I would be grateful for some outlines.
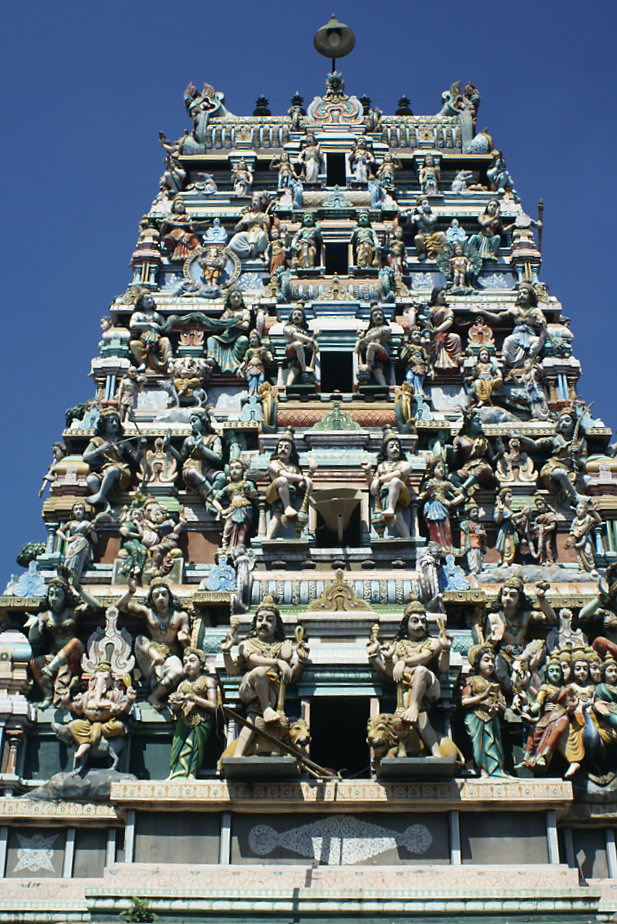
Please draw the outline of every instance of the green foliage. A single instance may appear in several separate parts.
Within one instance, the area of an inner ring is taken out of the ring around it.
[[[128,910],[120,913],[120,917],[127,922],[142,922],[145,924],[158,920],[158,916],[151,910],[149,902],[145,899],[141,899],[136,897],[131,897],[131,905]]]
[[[31,561],[37,558],[44,553],[46,546],[42,541],[25,543],[15,559],[20,566],[27,568]]]
[[[70,428],[73,420],[81,420],[89,409],[90,403],[86,402],[69,408],[65,411],[65,425],[67,429]]]

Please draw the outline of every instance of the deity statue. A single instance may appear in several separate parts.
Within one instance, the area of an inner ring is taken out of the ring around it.
[[[247,164],[245,158],[240,158],[237,162],[232,164],[231,175],[234,196],[241,198],[250,196],[253,182],[253,172],[251,166]]]
[[[242,363],[237,373],[244,377],[248,384],[248,395],[257,394],[260,386],[264,383],[266,366],[273,364],[274,360],[271,349],[263,341],[257,330],[251,330],[249,334],[249,344]]]
[[[181,555],[178,545],[180,536],[186,525],[185,509],[180,508],[178,522],[174,520],[165,506],[154,498],[147,498],[140,507],[138,516],[134,507],[125,512],[121,518],[120,534],[125,555],[120,571],[137,577],[154,574],[161,576],[169,573],[173,565],[173,560]]]
[[[532,670],[541,664],[544,658],[545,648],[543,643],[536,640],[526,643],[526,636],[531,620],[554,621],[554,612],[546,600],[545,595],[548,584],[539,581],[536,587],[536,594],[540,611],[533,609],[525,593],[523,580],[518,576],[507,578],[501,588],[494,609],[487,615],[484,630],[476,632],[481,643],[490,645],[496,654],[495,674],[500,684],[506,691],[510,691],[512,686],[512,664],[515,659],[527,660]]]
[[[549,457],[540,470],[540,476],[545,487],[554,493],[561,491],[570,505],[574,507],[579,503],[580,497],[576,486],[584,486],[584,477],[580,474],[584,469],[584,461],[587,455],[587,445],[584,436],[580,435],[581,423],[584,412],[578,413],[576,407],[566,407],[559,414],[556,435],[537,439],[526,437],[520,437],[522,448],[534,451],[549,453]]]
[[[267,192],[253,193],[250,207],[245,209],[241,218],[235,226],[233,235],[227,247],[236,254],[241,260],[256,259],[264,254],[268,246],[271,221],[267,213],[272,199]]]
[[[493,516],[498,528],[497,533],[496,548],[500,555],[500,564],[507,567],[513,563],[521,541],[520,534],[524,530],[525,514],[521,511],[516,513],[512,507],[513,495],[511,488],[503,488],[497,497]]]
[[[276,275],[277,269],[287,266],[287,249],[281,235],[279,228],[275,226],[271,229],[270,242],[267,249],[267,255],[269,259],[269,269],[271,277]]]
[[[71,518],[62,524],[55,535],[65,543],[63,557],[64,566],[69,570],[74,587],[78,586],[83,572],[93,560],[94,554],[94,545],[98,540],[95,525],[107,515],[103,513],[97,514],[91,522],[88,518],[85,502],[77,501],[71,509]]]
[[[186,647],[183,654],[183,670],[184,678],[173,692],[168,695],[168,705],[175,718],[175,724],[170,756],[170,772],[169,779],[195,779],[198,771],[202,767],[206,744],[214,728],[216,712],[221,703],[221,699],[216,674],[208,670],[204,652],[194,648]]]
[[[129,346],[130,350],[139,368],[139,372],[148,368],[157,373],[164,374],[168,371],[168,367],[172,352],[170,340],[161,333],[165,323],[164,318],[156,311],[156,304],[152,296],[148,293],[143,293],[137,298],[129,323],[129,327],[134,339],[130,339]]]
[[[394,272],[395,277],[401,278],[407,270],[406,259],[406,248],[404,242],[404,237],[403,230],[397,223],[393,231],[393,238],[391,239],[387,255],[387,262]]]
[[[375,304],[371,307],[369,324],[367,328],[358,332],[358,338],[355,349],[358,371],[358,379],[364,381],[370,381],[371,376],[378,385],[384,388],[388,387],[385,375],[385,371],[389,364],[391,357],[389,345],[392,331],[390,326],[386,319],[382,308]]]
[[[569,534],[565,544],[567,548],[575,548],[578,562],[581,569],[585,571],[595,573],[594,543],[592,534],[595,528],[603,521],[591,498],[581,498],[576,507],[576,514],[570,525]]]
[[[557,518],[555,513],[540,493],[535,493],[534,498],[534,507],[529,508],[525,511],[527,522],[527,539],[532,558],[540,564],[546,564],[550,565],[555,563],[555,545],[557,525]]]
[[[349,161],[351,173],[354,181],[359,184],[367,184],[370,176],[375,172],[375,168],[376,160],[365,138],[359,138],[355,143],[349,156]]]
[[[237,373],[240,368],[249,344],[248,333],[251,322],[251,311],[245,304],[241,290],[233,288],[226,294],[224,310],[216,327],[217,332],[208,336],[206,341],[208,362],[224,373]]]
[[[460,524],[460,552],[466,556],[468,569],[470,574],[478,574],[483,570],[484,558],[487,547],[487,536],[485,528],[480,522],[481,510],[473,499],[466,503],[467,518],[462,520]]]
[[[125,376],[121,378],[115,400],[118,402],[122,424],[127,418],[134,420],[134,411],[137,405],[138,396],[141,392],[146,382],[146,376],[138,371],[136,367],[130,366],[127,371]]]
[[[320,147],[316,140],[314,133],[307,132],[296,162],[301,165],[301,175],[305,182],[309,184],[316,184],[318,183],[322,165],[322,156]]]
[[[431,350],[434,370],[449,370],[458,369],[462,360],[463,352],[461,340],[459,335],[451,331],[454,321],[454,312],[448,304],[446,299],[445,290],[438,288],[433,288],[428,305],[429,321],[429,328],[431,332]]]
[[[384,153],[382,161],[376,171],[376,176],[381,184],[382,188],[391,194],[395,188],[395,171],[402,169],[402,164],[399,158],[395,157],[389,152]]]
[[[493,391],[503,383],[503,377],[497,361],[491,356],[487,347],[480,347],[469,375],[464,379],[466,387],[478,405],[493,405],[492,399]]]
[[[371,226],[370,219],[368,213],[364,212],[359,215],[357,223],[352,233],[350,240],[353,250],[354,260],[355,266],[359,269],[367,269],[378,268],[380,263],[379,259],[380,247],[379,240],[376,233]]]
[[[446,238],[448,243],[453,244],[463,244],[467,239],[467,235],[461,226],[459,220],[455,218],[453,218],[446,232]]]
[[[110,509],[109,495],[113,491],[126,491],[131,482],[132,468],[137,468],[146,440],[142,437],[134,437],[124,438],[124,430],[117,411],[111,407],[102,412],[95,427],[95,434],[88,444],[82,458],[90,466],[91,472],[87,477],[87,483],[91,491],[95,492],[86,501],[93,506],[103,502],[106,510]],[[136,439],[138,446],[132,449],[130,443]]]
[[[84,645],[76,636],[79,618],[89,611],[101,609],[98,601],[79,585],[74,590],[69,581],[69,574],[66,568],[61,567],[48,584],[47,593],[41,603],[37,614],[30,615],[25,625],[34,654],[30,662],[30,668],[35,681],[44,693],[43,707],[53,701],[55,705],[59,705],[64,694],[76,681],[80,671],[81,658],[84,652]]]
[[[446,467],[444,461],[438,456],[431,462],[429,476],[424,479],[419,496],[420,502],[424,502],[423,515],[429,534],[430,540],[442,548],[453,549],[452,536],[450,520],[450,510],[465,500],[465,496],[459,488],[454,485],[450,479],[446,477]]]
[[[537,476],[533,462],[529,455],[521,450],[520,438],[514,437],[508,441],[508,448],[497,461],[496,472],[497,479],[500,483],[511,482],[530,484],[535,484]]]
[[[291,244],[292,261],[295,269],[312,269],[319,265],[322,244],[321,225],[315,222],[313,214],[308,212],[303,215],[302,225],[294,235]]]
[[[506,336],[503,342],[502,351],[505,362],[509,367],[522,367],[525,359],[535,359],[540,353],[546,341],[547,331],[547,324],[545,316],[537,304],[537,296],[534,289],[530,286],[522,286],[519,291],[515,305],[511,308],[500,311],[491,311],[487,309],[477,308],[478,313],[494,321],[501,322],[508,318],[514,322],[514,328],[512,334]]]
[[[246,545],[248,534],[254,518],[254,505],[257,499],[257,490],[254,483],[246,479],[245,475],[244,466],[240,459],[232,459],[229,464],[229,473],[225,485],[213,494],[212,504],[224,521],[221,550],[226,553],[231,548],[235,548]]]
[[[400,721],[415,729],[420,736],[428,753],[433,757],[443,757],[440,741],[430,722],[428,713],[431,706],[439,701],[441,688],[437,673],[448,673],[451,639],[445,631],[445,620],[440,626],[439,636],[429,636],[426,611],[421,603],[414,601],[407,606],[393,642],[381,647],[375,633],[367,645],[367,651],[370,662],[381,674],[395,683],[397,687],[396,715]]]
[[[515,369],[511,370],[510,378],[515,382],[519,382],[523,387],[530,414],[533,419],[546,420],[550,415],[543,384],[543,369],[537,359],[528,358],[523,361],[522,369]]]
[[[171,453],[182,466],[182,477],[187,487],[197,492],[205,503],[208,504],[210,494],[221,488],[224,484],[223,461],[223,445],[220,437],[214,428],[208,411],[203,408],[195,408],[191,413],[189,420],[191,434],[184,440],[180,452],[171,445],[171,434],[168,433],[164,443],[164,448]]]
[[[292,431],[288,430],[279,438],[275,451],[272,455],[268,466],[271,482],[266,494],[266,503],[272,507],[270,522],[267,533],[267,539],[273,539],[282,524],[286,525],[298,519],[300,524],[306,522],[308,501],[313,489],[312,479],[303,473],[299,464],[299,458]],[[301,495],[303,497],[299,512],[294,506],[295,499]]]
[[[489,645],[479,645],[471,648],[468,655],[472,670],[462,691],[461,703],[465,713],[465,723],[473,749],[474,761],[482,777],[505,776],[504,769],[505,758],[501,736],[501,720],[506,708],[506,701],[495,675],[495,653]]]
[[[288,362],[287,387],[294,385],[299,378],[301,382],[315,378],[315,366],[319,353],[319,347],[316,338],[312,336],[302,303],[298,303],[292,310],[283,331],[287,343],[286,354]]]
[[[364,468],[370,479],[370,493],[375,499],[375,517],[384,521],[386,525],[394,524],[401,538],[409,538],[410,532],[404,513],[411,503],[411,496],[407,482],[412,470],[412,464],[405,459],[400,441],[396,433],[389,428],[384,428],[382,446],[377,457],[377,467],[375,473],[369,465]]]
[[[63,441],[57,441],[52,444],[52,455],[53,459],[46,473],[43,478],[40,490],[39,488],[38,498],[42,497],[45,490],[46,485],[49,484],[50,488],[57,477],[57,469],[58,463],[67,455],[67,448]]]
[[[173,194],[179,193],[182,189],[186,180],[187,174],[179,159],[181,152],[181,146],[179,141],[172,143],[166,136],[164,132],[159,132],[159,141],[165,152],[165,169],[160,182],[166,186]]]
[[[206,222],[193,222],[189,216],[184,202],[180,196],[175,197],[169,216],[164,221],[162,225],[163,242],[169,254],[170,262],[183,262],[194,250],[200,246],[200,240],[194,231],[207,228]]]
[[[512,178],[506,167],[505,159],[500,151],[494,149],[493,154],[493,163],[487,170],[487,177],[489,181],[491,189],[501,195],[510,195],[516,202],[521,200],[514,188]]]
[[[405,213],[403,217],[417,228],[414,241],[419,260],[429,259],[434,260],[437,254],[447,241],[445,233],[436,230],[438,218],[433,211],[427,198],[421,196],[417,201],[416,206],[411,213]]]
[[[272,733],[289,726],[285,712],[285,696],[287,687],[299,678],[308,658],[309,650],[303,639],[301,627],[297,628],[295,644],[285,637],[285,632],[279,609],[270,596],[265,596],[256,611],[248,635],[239,645],[237,659],[231,653],[235,640],[235,634],[232,630],[221,646],[226,670],[230,676],[242,675],[239,692],[241,701],[247,705],[249,725],[244,726],[238,737],[234,755],[237,759],[245,755],[260,727]]]
[[[531,723],[523,759],[514,768],[545,768],[549,749],[552,753],[550,742],[553,735],[555,723],[566,711],[562,704],[564,680],[558,650],[555,650],[544,667],[544,679],[538,688],[533,701],[527,705],[526,709],[521,710],[521,715]]]
[[[434,376],[430,354],[425,347],[425,342],[422,330],[418,325],[412,325],[409,330],[407,339],[401,344],[400,359],[406,364],[405,381],[412,386],[416,394],[425,395],[424,388],[424,380],[427,374],[430,379]]]
[[[471,236],[470,241],[475,247],[483,260],[496,260],[501,242],[501,235],[510,231],[513,225],[504,227],[500,214],[500,202],[496,199],[490,199],[485,210],[478,218],[480,228],[479,232]]]
[[[67,724],[51,722],[51,727],[59,738],[76,749],[75,762],[83,773],[86,769],[88,757],[92,751],[107,750],[112,760],[110,770],[116,770],[122,747],[122,737],[127,734],[125,721],[132,709],[136,698],[136,692],[130,684],[130,675],[127,686],[123,677],[114,678],[111,664],[103,659],[96,666],[93,675],[89,677],[85,691],[78,693],[72,698],[69,690],[64,691],[60,705],[75,717]]]
[[[146,450],[140,464],[139,473],[142,484],[146,487],[151,484],[172,485],[175,481],[177,470],[177,463],[170,451],[164,449],[164,437],[156,437],[154,441],[154,448]]]
[[[173,389],[170,393],[178,405],[203,405],[206,399],[206,393],[204,389],[205,380],[210,375],[211,365],[203,358],[191,355],[185,355],[174,360],[171,365]]]
[[[193,137],[196,143],[205,147],[207,131],[210,115],[219,108],[225,109],[221,105],[211,85],[204,83],[201,94],[191,81],[184,92],[184,100],[185,106],[193,122]]]
[[[425,157],[424,162],[418,173],[418,177],[422,194],[426,196],[432,196],[439,195],[439,187],[440,171],[433,155],[427,153]]]
[[[283,150],[280,155],[276,155],[271,161],[269,169],[278,171],[278,180],[277,184],[279,190],[290,187],[293,179],[297,176],[291,161],[289,151]]]
[[[181,654],[190,643],[190,627],[188,614],[181,607],[179,600],[172,593],[169,585],[163,578],[156,578],[152,581],[144,604],[137,603],[132,599],[136,591],[136,583],[133,577],[128,578],[128,590],[117,603],[118,610],[144,620],[149,635],[138,635],[135,641],[135,653],[139,667],[151,691],[147,701],[158,710],[164,709],[163,697],[167,697],[178,685],[184,675]]]

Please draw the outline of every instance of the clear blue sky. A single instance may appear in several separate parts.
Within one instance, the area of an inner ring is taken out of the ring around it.
[[[189,124],[181,99],[186,83],[207,81],[226,94],[226,106],[237,115],[251,113],[258,94],[265,93],[274,113],[285,112],[296,89],[309,101],[322,92],[329,63],[313,51],[312,36],[334,11],[356,33],[356,50],[340,63],[349,93],[366,94],[385,112],[393,112],[399,96],[405,91],[418,115],[438,112],[441,92],[456,80],[474,80],[482,95],[478,127],[487,126],[505,157],[527,210],[534,216],[539,196],[545,199],[544,263],[541,275],[573,321],[576,354],[583,364],[582,397],[595,401],[594,411],[615,429],[615,224],[617,212],[614,38],[617,16],[615,0],[503,5],[485,2],[354,2],[287,4],[281,2],[189,3],[135,0],[88,3],[66,0],[53,4],[36,0],[3,10],[3,153],[2,390],[4,447],[1,454],[2,526],[0,533],[0,591],[15,565],[15,555],[26,540],[44,538],[37,491],[50,459],[50,444],[61,435],[65,408],[92,397],[88,363],[97,350],[100,318],[129,281],[128,263],[135,243],[138,221],[155,195],[162,165],[158,130],[175,139]]]

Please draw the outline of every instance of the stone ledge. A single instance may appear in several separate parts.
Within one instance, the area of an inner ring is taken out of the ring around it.
[[[7,796],[0,798],[0,820],[4,825],[14,821],[29,822],[39,822],[44,821],[45,824],[59,824],[68,825],[76,823],[80,825],[91,823],[100,825],[101,823],[124,824],[124,813],[111,805],[88,803],[48,802],[14,798]]]

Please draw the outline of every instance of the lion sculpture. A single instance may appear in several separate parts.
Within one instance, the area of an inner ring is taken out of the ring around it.
[[[383,713],[369,719],[367,725],[367,742],[373,750],[375,757],[375,767],[378,772],[382,759],[390,758],[427,757],[427,751],[418,729],[425,713],[421,713],[417,726],[413,726],[403,720],[396,714]],[[439,741],[439,747],[442,757],[454,760],[461,767],[464,763],[464,758],[461,752],[450,738],[443,736]]]
[[[281,717],[281,721],[275,724],[265,725],[262,718],[258,717],[254,723],[258,731],[253,736],[244,756],[288,756],[288,752],[258,733],[260,729],[264,729],[270,734],[279,738],[283,744],[290,745],[296,748],[305,748],[310,744],[311,738],[309,728],[305,720],[300,718],[294,719],[290,723],[285,717]],[[220,773],[225,758],[233,757],[236,749],[237,739],[233,739],[226,747],[218,761],[217,768]]]

